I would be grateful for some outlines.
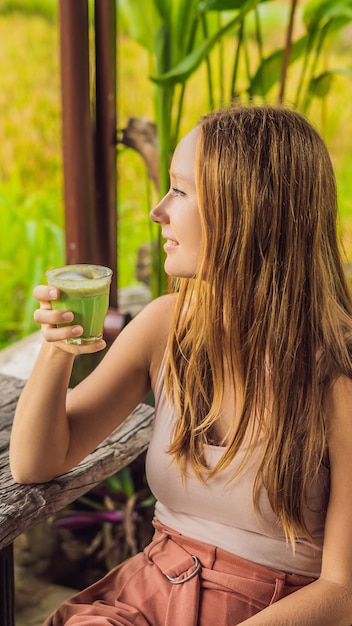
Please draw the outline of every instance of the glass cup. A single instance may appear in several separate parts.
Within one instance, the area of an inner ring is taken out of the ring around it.
[[[59,327],[77,324],[83,326],[83,333],[80,337],[67,339],[67,343],[79,344],[87,344],[95,342],[102,338],[105,317],[108,309],[110,286],[112,275],[112,270],[104,266],[89,264],[72,264],[46,271],[46,277],[49,285],[58,288],[60,292],[58,299],[51,301],[51,305],[54,310],[64,310],[71,311],[74,315],[74,322],[58,324]]]

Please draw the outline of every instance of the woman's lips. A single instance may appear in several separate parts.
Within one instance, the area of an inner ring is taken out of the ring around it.
[[[166,242],[163,247],[164,247],[164,250],[167,251],[171,250],[178,246],[178,242],[172,239],[166,239]]]
[[[164,232],[162,232],[162,237],[166,240],[164,245],[163,247],[165,252],[167,252],[175,249],[178,245],[178,241],[173,238],[172,236],[168,235],[168,233]]]

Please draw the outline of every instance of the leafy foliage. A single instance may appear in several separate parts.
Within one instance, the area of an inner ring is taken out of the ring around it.
[[[266,51],[272,34],[265,26],[265,14],[268,7],[281,4],[274,0],[156,0],[149,0],[143,4],[136,0],[119,0],[119,9],[128,32],[142,46],[146,49],[150,58],[151,80],[155,87],[154,115],[158,131],[160,186],[159,192],[161,196],[167,193],[169,161],[178,139],[181,118],[185,114],[184,107],[185,90],[193,74],[205,63],[207,70],[207,80],[205,86],[208,90],[210,108],[222,105],[234,99],[284,102],[288,99],[295,108],[307,114],[314,99],[325,99],[332,88],[334,76],[338,73],[350,77],[350,68],[327,67],[327,60],[337,34],[352,22],[352,0],[312,0],[305,4],[300,25],[301,34],[296,37],[294,28],[297,15],[297,0],[290,0],[290,10],[282,27],[285,37],[280,47]],[[165,277],[162,272],[163,254],[159,245],[159,256],[154,261],[154,296],[166,289]],[[289,79],[289,71],[298,64],[298,79],[290,83],[289,97],[286,96]],[[225,91],[225,66],[232,66],[229,88]],[[230,39],[233,45],[232,55],[224,55],[224,46]],[[214,85],[217,78],[220,82],[219,97],[215,97]],[[219,62],[214,68],[214,54],[217,49]]]
[[[62,225],[56,224],[56,198],[37,192],[25,197],[16,178],[8,185],[2,185],[0,189],[0,268],[1,272],[0,293],[1,297],[0,318],[0,345],[8,343],[11,339],[23,336],[34,330],[33,312],[36,305],[31,293],[35,286],[44,280],[44,275],[47,268],[62,264],[64,257],[64,233]]]

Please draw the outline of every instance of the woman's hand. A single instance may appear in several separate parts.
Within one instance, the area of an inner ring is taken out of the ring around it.
[[[66,343],[68,339],[78,338],[83,332],[83,327],[75,324],[59,327],[58,324],[68,324],[74,321],[74,315],[71,311],[63,310],[53,310],[51,306],[51,301],[59,299],[60,292],[58,288],[45,285],[38,285],[33,292],[33,296],[39,301],[40,307],[34,313],[34,320],[41,325],[43,338],[48,342],[54,343],[55,347],[63,351],[73,354],[93,353],[101,350],[105,348],[106,344],[104,340],[100,340],[94,343],[81,345]]]

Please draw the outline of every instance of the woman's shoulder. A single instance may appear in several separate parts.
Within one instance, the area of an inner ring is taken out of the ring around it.
[[[335,380],[331,383],[328,395],[330,401],[335,408],[339,408],[344,407],[346,403],[350,411],[352,408],[352,378],[341,374],[335,378]]]
[[[344,429],[348,426],[348,430],[352,425],[352,379],[344,375],[340,375],[331,384],[326,394],[326,411],[328,431],[329,431],[335,434],[339,433],[343,435]]]
[[[128,335],[131,341],[138,337],[138,341],[148,345],[156,343],[160,344],[164,340],[166,341],[170,330],[176,298],[176,294],[169,294],[157,298],[149,302],[129,323],[124,330],[124,334]]]
[[[170,326],[176,301],[177,294],[165,294],[167,295],[160,296],[150,301],[142,311],[138,314],[137,318],[143,319],[143,323],[150,323],[153,327],[156,324],[160,324],[162,328],[166,327],[169,328]],[[156,326],[156,330],[158,330],[158,326]]]

